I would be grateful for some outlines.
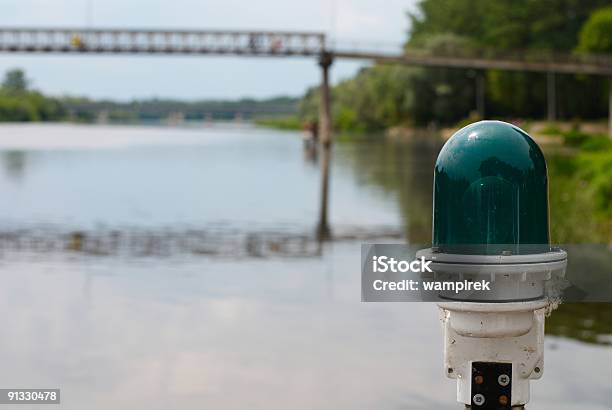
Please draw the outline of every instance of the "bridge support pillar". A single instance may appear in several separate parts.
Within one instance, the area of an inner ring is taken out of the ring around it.
[[[609,77],[608,81],[609,93],[609,104],[608,123],[608,134],[609,138],[612,138],[612,77]]]
[[[329,81],[329,69],[333,62],[333,58],[331,54],[327,52],[323,52],[320,57],[319,62],[322,72],[322,79],[320,91],[319,122],[319,138],[322,152],[321,159],[321,172],[322,176],[321,187],[321,198],[319,220],[317,230],[317,235],[319,240],[325,240],[330,238],[331,234],[328,219],[329,187],[332,142],[331,123],[331,101]]]
[[[556,120],[556,89],[555,72],[548,72],[547,75],[547,121],[551,122]]]
[[[481,120],[485,120],[485,79],[483,70],[476,73],[476,108],[478,115]]]

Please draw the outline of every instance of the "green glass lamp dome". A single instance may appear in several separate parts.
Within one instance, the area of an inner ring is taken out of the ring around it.
[[[545,159],[541,149],[528,134],[516,126],[500,121],[481,121],[465,127],[455,133],[446,143],[439,154],[435,166],[434,177],[433,245],[439,252],[466,254],[524,254],[545,252],[549,250],[549,229],[547,171]]]

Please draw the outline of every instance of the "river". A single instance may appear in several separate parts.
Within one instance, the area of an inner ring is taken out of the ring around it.
[[[0,388],[60,387],[63,409],[166,409],[171,408],[252,409],[457,409],[454,381],[445,378],[442,362],[442,332],[435,304],[360,303],[360,243],[366,241],[426,243],[430,240],[432,167],[440,144],[431,139],[403,142],[371,137],[335,144],[332,170],[330,221],[337,240],[321,245],[312,239],[318,213],[319,169],[316,158],[305,152],[300,132],[268,130],[245,124],[192,125],[183,127],[8,124],[0,126],[0,220],[1,245],[0,336]],[[532,384],[531,409],[611,409],[612,387],[608,374],[612,358],[612,309],[606,304],[563,306],[552,316],[545,343],[545,376]]]

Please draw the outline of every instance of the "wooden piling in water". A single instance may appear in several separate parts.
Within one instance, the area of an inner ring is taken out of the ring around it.
[[[547,119],[551,122],[556,120],[556,89],[555,72],[548,72],[547,75]]]
[[[608,134],[609,138],[612,138],[612,77],[609,77],[608,84],[609,88],[608,93],[609,91],[609,103],[608,122]]]
[[[485,120],[485,80],[483,71],[478,71],[476,74],[476,108],[478,115],[481,120]]]
[[[317,230],[317,237],[321,240],[329,239],[331,232],[328,220],[329,190],[330,168],[332,143],[331,124],[331,101],[329,83],[329,68],[333,62],[333,58],[331,54],[327,52],[323,52],[320,57],[319,62],[322,72],[322,79],[320,93],[319,122],[319,134],[320,146],[322,151],[321,160],[321,196],[319,220]]]

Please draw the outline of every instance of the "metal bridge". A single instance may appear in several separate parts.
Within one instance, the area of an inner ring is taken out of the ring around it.
[[[325,37],[323,33],[307,32],[227,31],[161,30],[85,29],[27,28],[0,28],[0,52],[33,53],[101,53],[124,54],[200,54],[266,56],[316,56],[325,51]]]
[[[276,57],[285,56],[320,56],[327,53],[334,59],[352,59],[435,67],[445,67],[563,73],[612,76],[612,57],[578,56],[567,54],[532,54],[520,53],[512,55],[433,55],[415,51],[404,53],[399,50],[395,52],[383,52],[379,50],[364,50],[360,47],[344,48],[331,47],[326,41],[325,34],[318,32],[244,31],[184,30],[41,28],[20,28],[0,27],[0,52],[17,53],[160,54],[205,55],[232,55]]]

